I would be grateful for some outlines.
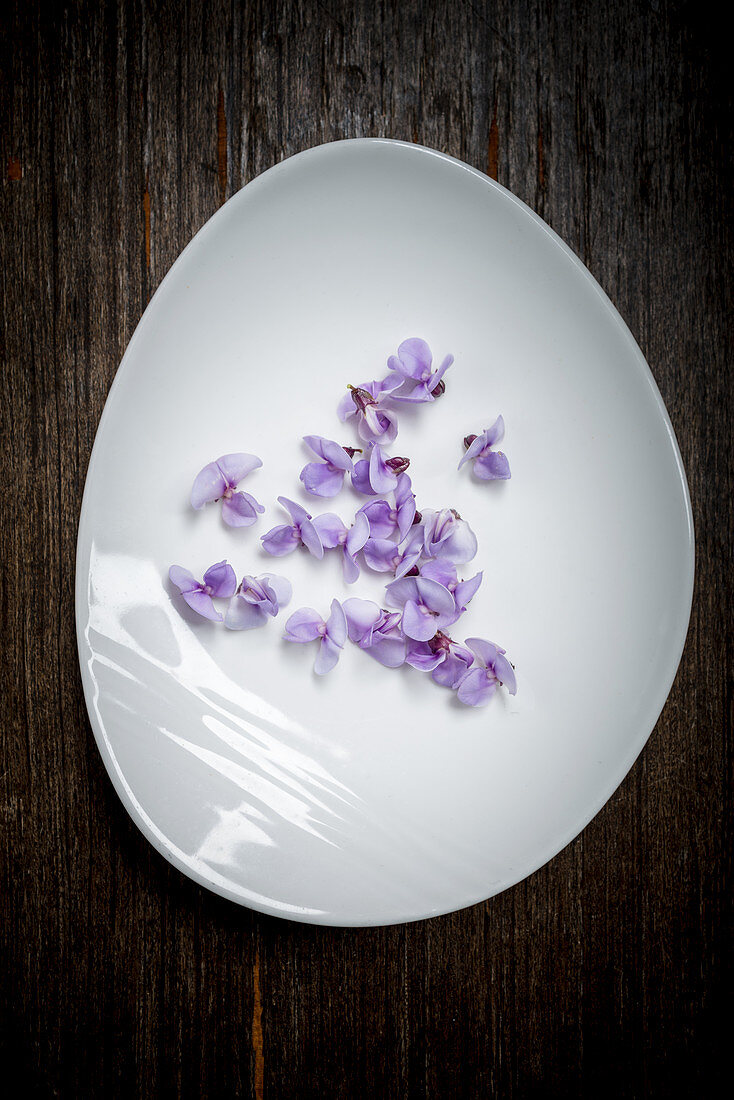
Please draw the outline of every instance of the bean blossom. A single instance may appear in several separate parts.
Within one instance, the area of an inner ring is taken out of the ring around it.
[[[444,375],[455,359],[452,355],[447,355],[435,373],[432,368],[432,353],[428,344],[420,338],[409,338],[399,345],[397,356],[390,356],[388,363],[391,372],[401,375],[404,383],[403,387],[393,392],[392,396],[394,400],[417,403],[432,402],[445,391]]]
[[[400,628],[401,616],[399,612],[389,612],[382,609],[374,602],[357,598],[350,598],[343,603],[350,640],[386,667],[397,668],[405,662],[406,643]]]
[[[503,452],[492,450],[495,445],[503,440],[505,429],[503,417],[499,415],[491,427],[487,429],[480,435],[469,435],[465,437],[464,444],[467,449],[459,464],[458,470],[468,461],[474,461],[473,469],[475,476],[483,480],[509,480],[511,476],[508,459]]]
[[[258,577],[244,576],[236,594],[231,598],[224,621],[226,627],[233,630],[248,630],[264,625],[269,617],[276,617],[281,608],[288,604],[292,596],[292,587],[287,578],[267,573]]]
[[[493,695],[499,685],[504,685],[512,696],[516,694],[516,680],[514,670],[505,655],[505,650],[488,641],[476,638],[468,638],[466,643],[476,656],[476,662],[460,681],[457,690],[457,697],[463,703],[470,706],[478,707],[486,704]]]
[[[340,602],[335,599],[331,602],[330,616],[324,621],[319,613],[312,608],[306,607],[294,612],[287,621],[284,637],[287,641],[301,644],[319,640],[319,648],[314,665],[315,674],[322,675],[328,672],[337,664],[347,637],[347,623],[344,610]]]
[[[341,548],[343,553],[343,569],[345,581],[350,584],[356,581],[360,573],[355,557],[368,541],[370,533],[369,521],[364,513],[358,512],[351,528],[347,527],[335,513],[324,513],[316,517],[313,522],[324,549]]]
[[[169,568],[169,579],[178,588],[186,604],[199,615],[211,621],[222,622],[222,616],[216,609],[213,603],[213,598],[227,598],[232,596],[237,586],[236,576],[232,567],[224,560],[209,567],[203,577],[203,581],[197,581],[190,571],[180,566],[174,565]]]
[[[277,499],[284,509],[289,512],[293,521],[292,525],[279,525],[260,537],[265,551],[274,556],[283,556],[292,552],[301,545],[305,546],[313,556],[320,560],[323,556],[323,545],[313,522],[313,517],[300,505],[280,495]]]
[[[310,494],[324,498],[330,498],[336,496],[342,488],[345,474],[351,474],[353,466],[352,457],[354,450],[342,447],[334,441],[313,435],[302,437],[312,452],[322,461],[306,463],[300,474],[300,479]]]
[[[243,491],[237,491],[238,483],[253,470],[262,466],[261,460],[256,456],[244,453],[235,453],[222,456],[204,467],[194,480],[190,498],[192,507],[197,510],[203,508],[205,504],[222,499],[222,517],[225,523],[234,527],[246,527],[256,523],[257,515],[264,513],[265,509],[254,497]]]

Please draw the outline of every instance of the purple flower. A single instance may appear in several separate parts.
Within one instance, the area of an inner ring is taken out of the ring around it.
[[[499,683],[503,684],[511,695],[516,694],[516,681],[514,669],[505,655],[505,650],[490,642],[476,638],[468,638],[466,643],[476,655],[477,660],[474,665],[464,676],[459,683],[457,693],[459,700],[467,705],[478,707],[487,703],[494,693]]]
[[[362,459],[355,464],[352,476],[352,483],[355,489],[365,495],[373,495],[390,492],[397,489],[399,476],[405,472],[410,464],[410,459],[403,457],[387,457],[380,444],[370,444],[370,460]]]
[[[483,575],[481,571],[468,580],[458,580],[456,568],[451,562],[444,560],[431,560],[420,567],[420,574],[444,585],[453,594],[458,615],[465,612],[469,603],[482,583]]]
[[[392,606],[403,609],[402,626],[405,636],[416,641],[428,641],[439,631],[452,624],[458,618],[453,595],[439,582],[419,576],[404,576],[386,586],[387,602]]]
[[[320,643],[313,670],[319,675],[325,674],[337,664],[347,636],[347,623],[344,610],[338,600],[334,599],[331,604],[331,611],[328,619],[324,621],[318,612],[308,607],[302,608],[292,614],[286,623],[285,640],[298,643],[305,643],[319,639]]]
[[[439,630],[432,638],[424,642],[408,641],[405,662],[422,671],[430,671],[435,683],[452,688],[457,687],[474,661],[474,654],[466,647],[456,642]]]
[[[223,455],[202,469],[195,479],[191,493],[191,504],[194,509],[200,509],[207,503],[223,499],[222,517],[229,526],[238,527],[248,527],[256,522],[257,514],[265,511],[264,507],[251,495],[243,491],[237,492],[238,483],[247,475],[255,469],[262,466],[261,460],[253,455],[242,453]]]
[[[349,386],[347,394],[341,399],[337,408],[339,419],[344,421],[356,415],[359,435],[365,441],[390,443],[396,438],[398,429],[396,414],[381,403],[392,391],[403,384],[404,380],[400,374],[388,374],[383,380],[370,382],[357,387]]]
[[[399,347],[397,356],[392,356],[387,360],[390,370],[402,376],[405,385],[392,395],[395,400],[419,403],[433,401],[445,391],[445,385],[441,379],[454,360],[453,355],[447,355],[438,369],[432,372],[432,353],[427,343],[418,337],[405,340]]]
[[[381,499],[368,502],[359,510],[366,514],[370,522],[370,532],[375,538],[386,539],[398,531],[402,540],[408,534],[416,516],[415,496],[412,491],[411,481],[406,472],[398,475],[395,493],[395,504],[390,504],[387,500]]]
[[[378,572],[391,572],[396,578],[400,578],[410,571],[417,563],[421,556],[421,546],[414,541],[407,540],[403,548],[397,544],[387,539],[375,539],[370,537],[364,545],[364,555],[365,561],[369,568]]]
[[[352,459],[346,449],[335,442],[319,436],[311,435],[303,437],[308,447],[323,461],[307,463],[299,474],[307,493],[324,498],[334,497],[342,489],[345,473],[351,473],[353,465]]]
[[[169,579],[179,590],[185,602],[197,613],[203,617],[212,621],[222,621],[222,616],[214,607],[213,598],[226,598],[232,596],[237,586],[236,576],[232,567],[224,560],[213,565],[206,571],[202,582],[196,580],[190,571],[177,565],[171,566],[169,570]]]
[[[492,451],[492,447],[503,439],[505,430],[503,417],[499,415],[491,427],[487,429],[479,436],[471,435],[465,437],[464,443],[467,450],[459,464],[459,470],[467,461],[474,460],[474,475],[483,480],[509,480],[511,476],[508,459],[502,451]]]
[[[275,617],[281,608],[288,604],[292,596],[292,586],[286,578],[267,573],[257,577],[247,576],[243,577],[239,590],[231,599],[224,621],[226,627],[235,630],[246,630],[261,626],[266,622],[268,617]]]
[[[455,510],[446,508],[438,512],[431,510],[424,510],[422,514],[422,523],[424,534],[424,548],[427,557],[445,559],[458,564],[463,564],[473,559],[477,551],[477,539],[467,522],[463,520]]]
[[[335,513],[324,513],[316,517],[313,523],[324,549],[341,547],[343,552],[343,566],[344,578],[347,583],[353,583],[359,577],[360,571],[356,561],[356,556],[368,540],[370,532],[369,521],[364,513],[358,512],[352,527],[348,528]]]
[[[289,512],[294,524],[277,526],[261,537],[264,549],[273,556],[283,556],[292,552],[300,545],[304,545],[314,557],[320,560],[323,556],[323,546],[310,514],[298,504],[280,495],[278,500],[285,510]]]
[[[395,668],[401,666],[405,659],[406,644],[400,628],[401,613],[384,611],[371,601],[351,597],[343,603],[350,639],[386,667]]]

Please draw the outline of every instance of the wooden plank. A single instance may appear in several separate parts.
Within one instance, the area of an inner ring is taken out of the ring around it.
[[[731,562],[732,558],[731,255],[731,94],[720,36],[677,0],[600,5],[562,0],[408,0],[404,3],[326,0],[178,3],[173,0],[79,0],[62,4],[16,1],[4,11],[0,47],[2,317],[1,508],[2,764],[0,768],[3,1028],[6,1057],[22,1064],[30,1091],[42,1095],[320,1096],[667,1096],[714,1087],[723,1072],[723,1041],[715,1003],[732,981],[725,937],[731,921]],[[673,419],[691,486],[698,540],[698,571],[691,629],[681,669],[656,731],[630,776],[580,838],[532,878],[483,905],[443,918],[399,928],[355,931],[309,928],[258,916],[200,891],[155,855],[120,807],[96,751],[81,696],[73,626],[73,573],[77,515],[94,434],[117,365],[146,303],[182,247],[228,195],[275,162],[321,141],[354,136],[392,136],[436,146],[488,172],[536,209],[574,248],[610,295],[642,346]]]

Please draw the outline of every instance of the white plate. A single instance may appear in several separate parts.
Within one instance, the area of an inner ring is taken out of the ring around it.
[[[282,163],[248,185],[208,222],[175,264],[148,307],[123,360],[101,420],[87,478],[78,542],[76,602],[81,669],[91,721],[106,767],[129,813],[154,846],[186,875],[218,893],[263,912],[321,924],[366,925],[414,920],[469,905],[513,885],[552,857],[584,827],[625,776],[658,719],[681,655],[690,612],[694,559],[691,507],[676,440],[651,373],[627,328],[588,271],[540,219],[498,184],[444,154],[397,142],[360,140],[324,145]],[[485,582],[453,636],[483,636],[502,644],[517,667],[518,697],[499,693],[486,709],[466,709],[416,670],[387,671],[352,646],[323,680],[312,675],[313,648],[282,642],[283,616],[262,630],[236,634],[194,618],[173,595],[165,575],[171,562],[201,571],[225,556],[242,572],[281,571],[294,582],[294,603],[326,609],[332,596],[381,594],[381,578],[371,573],[347,590],[336,554],[319,564],[303,552],[277,561],[262,553],[258,536],[285,519],[274,500],[280,493],[350,517],[361,501],[349,490],[323,506],[299,492],[306,432],[352,442],[352,429],[338,423],[334,409],[346,385],[382,376],[387,356],[411,334],[426,337],[437,357],[456,355],[440,402],[403,414],[394,453],[408,454],[419,506],[454,506],[476,530]],[[192,479],[208,460],[239,449],[257,453],[265,463],[245,484],[269,509],[254,529],[234,531],[223,526],[217,505],[196,513],[186,506]],[[487,486],[456,470],[464,434],[481,430],[503,413],[513,480]]]

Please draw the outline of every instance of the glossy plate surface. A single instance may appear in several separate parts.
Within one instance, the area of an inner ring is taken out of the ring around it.
[[[80,662],[91,723],[109,774],[130,815],[157,849],[193,880],[251,908],[308,922],[355,925],[413,920],[469,905],[514,884],[553,856],[583,828],[623,779],[657,720],[679,663],[690,611],[694,555],[689,497],[675,437],[648,367],[625,325],[589,273],[542,221],[504,189],[471,168],[430,150],[384,140],[325,145],[285,161],[248,185],[211,219],[177,261],[148,307],[123,359],[100,423],[87,479],[79,534],[76,596]],[[293,604],[327,609],[332,596],[381,597],[381,577],[367,572],[348,589],[335,553],[319,564],[302,552],[276,561],[263,553],[258,537],[285,517],[274,500],[280,493],[350,518],[363,499],[348,491],[324,505],[300,492],[304,433],[355,442],[334,411],[345,385],[383,376],[386,357],[411,334],[426,337],[437,359],[455,353],[442,400],[403,414],[394,453],[409,455],[418,506],[455,507],[478,535],[482,587],[454,635],[486,637],[503,645],[518,669],[518,696],[498,695],[486,709],[467,709],[415,670],[387,671],[352,646],[323,680],[312,674],[313,649],[281,641],[285,614],[262,630],[235,634],[195,618],[171,592],[166,570],[174,562],[198,572],[225,556],[240,574],[279,571],[294,582]],[[265,465],[242,485],[268,507],[255,529],[226,529],[216,504],[196,513],[187,506],[192,479],[207,460],[239,449],[259,454]],[[456,469],[464,435],[486,427],[502,412],[512,481],[487,485]]]

